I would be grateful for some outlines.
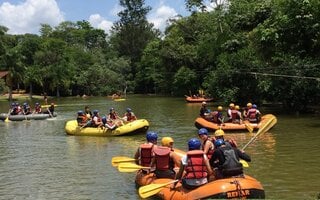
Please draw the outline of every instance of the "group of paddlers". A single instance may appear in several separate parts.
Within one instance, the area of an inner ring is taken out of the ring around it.
[[[131,108],[126,108],[126,111],[123,117],[120,117],[114,108],[110,108],[108,114],[103,116],[100,116],[100,114],[98,110],[93,110],[92,113],[89,107],[90,106],[86,106],[84,111],[80,110],[77,113],[77,120],[78,124],[81,128],[88,127],[95,127],[102,128],[104,127],[112,130],[127,123],[131,122],[137,119]]]
[[[198,130],[198,135],[200,139],[196,138],[191,138],[188,142],[188,151],[182,156],[178,156],[173,147],[174,140],[170,137],[163,137],[161,141],[161,146],[157,145],[158,137],[157,133],[149,130],[146,135],[146,143],[140,145],[134,156],[137,164],[139,164],[144,167],[150,167],[150,169],[142,169],[141,173],[154,173],[157,178],[169,178],[178,180],[182,182],[182,186],[188,189],[194,189],[213,180],[234,176],[243,176],[243,170],[242,165],[239,160],[241,159],[250,162],[251,158],[243,151],[238,149],[235,140],[225,140],[224,135],[224,131],[220,129],[215,132],[214,137],[209,137],[207,129],[203,128]],[[172,187],[175,187],[176,182]]]
[[[41,107],[40,103],[36,102],[34,106],[34,109],[32,110],[30,105],[26,102],[23,103],[22,106],[17,102],[13,102],[11,105],[9,113],[11,115],[22,115],[39,114],[48,114],[52,115],[54,113],[55,105],[56,104],[52,103],[48,106],[47,105],[45,110],[42,110],[42,105]]]
[[[261,114],[259,110],[258,109],[256,104],[248,103],[247,102],[247,106],[243,109],[243,112],[241,112],[240,107],[239,105],[235,105],[234,103],[230,103],[228,108],[226,112],[227,112],[227,117],[224,116],[223,111],[223,107],[218,105],[217,110],[213,111],[207,108],[207,103],[202,101],[202,105],[200,111],[200,116],[204,118],[209,121],[219,124],[223,124],[226,122],[230,122],[240,124],[242,124],[243,120],[247,120],[251,123],[259,123],[261,119]]]

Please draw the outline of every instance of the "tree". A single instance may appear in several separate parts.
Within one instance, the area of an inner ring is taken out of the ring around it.
[[[114,23],[111,32],[111,36],[110,40],[112,47],[118,53],[119,57],[125,57],[130,59],[132,68],[131,69],[132,77],[135,77],[137,70],[137,64],[140,60],[144,49],[151,40],[155,39],[159,35],[159,31],[154,29],[152,24],[147,21],[146,16],[151,9],[150,7],[144,5],[144,0],[120,0],[120,4],[124,9],[118,13],[120,20]]]

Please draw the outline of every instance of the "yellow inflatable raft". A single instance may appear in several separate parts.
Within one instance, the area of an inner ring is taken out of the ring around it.
[[[89,127],[82,128],[78,125],[76,120],[71,120],[66,122],[65,129],[65,130],[68,135],[89,136],[116,136],[133,134],[140,133],[145,133],[149,127],[149,123],[147,120],[143,119],[139,119],[132,122],[128,123],[113,130],[102,127],[103,128]]]

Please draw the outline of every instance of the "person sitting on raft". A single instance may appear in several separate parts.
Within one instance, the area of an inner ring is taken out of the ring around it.
[[[126,111],[126,113],[125,113],[123,118],[122,118],[126,123],[131,122],[137,120],[137,118],[134,113],[133,113],[131,108],[127,108]]]
[[[35,103],[34,112],[36,114],[38,114],[42,113],[41,105],[37,102]]]
[[[23,103],[23,106],[22,111],[24,115],[27,115],[32,114],[31,109],[31,108],[27,102]]]
[[[109,114],[107,116],[107,121],[110,121],[118,127],[122,125],[123,125],[123,121],[122,120],[119,116],[118,114],[113,107],[109,109]]]
[[[200,116],[206,119],[207,119],[207,117],[210,113],[210,112],[207,108],[207,103],[206,102],[202,102],[202,105],[200,109]]]
[[[90,123],[90,122],[82,110],[79,110],[77,113],[77,120],[76,118],[78,125],[79,126],[83,128],[89,125]]]
[[[96,127],[98,127],[103,128],[103,124],[104,125],[99,114],[99,111],[98,110],[94,110],[93,113],[93,117],[91,122],[91,126]]]
[[[201,128],[200,130],[199,128],[198,135],[199,137],[203,142],[201,146],[203,148],[201,148],[207,156],[209,160],[210,159],[214,151],[214,145],[212,141],[213,140],[215,139],[213,138],[209,138],[208,134],[208,130],[205,128]]]
[[[154,156],[153,158],[150,166],[155,166],[155,174],[157,178],[167,178],[174,179],[176,174],[174,170],[175,167],[180,167],[180,163],[175,154],[173,147],[174,140],[170,137],[163,137],[161,141],[162,145],[163,146],[157,146],[153,148]]]
[[[200,151],[201,143],[197,138],[193,138],[188,141],[188,151],[186,155],[181,158],[181,162],[179,171],[176,176],[175,180],[180,180],[182,177],[182,186],[187,189],[194,189],[198,187],[207,183],[208,181],[207,177],[213,173],[208,159],[205,153],[201,150]],[[172,187],[172,189],[176,187],[177,182],[175,182]],[[184,171],[185,171],[185,175],[183,176]]]
[[[140,145],[135,154],[134,157],[136,161],[136,164],[138,164],[145,167],[150,167],[151,165],[152,160],[154,156],[154,152],[153,150],[156,146],[157,148],[157,142],[158,136],[156,132],[152,131],[148,131],[146,135],[146,142]],[[143,169],[141,170],[145,173],[149,173],[150,171],[154,171],[154,169],[152,170],[147,170]]]
[[[239,161],[240,158],[248,162],[252,161],[251,160],[250,156],[245,153],[245,152],[238,149],[225,144],[225,141],[221,139],[217,139],[214,144],[216,149],[215,150],[210,160],[210,164],[215,170],[215,179],[228,178],[228,177],[237,176],[243,176],[243,169],[242,165]]]

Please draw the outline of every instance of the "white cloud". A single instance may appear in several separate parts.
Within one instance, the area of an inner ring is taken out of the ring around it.
[[[162,31],[164,31],[164,30],[168,24],[168,22],[167,20],[176,16],[177,14],[177,12],[172,8],[161,3],[159,6],[160,7],[155,8],[155,12],[151,12],[149,18],[148,16],[148,21],[154,24],[154,26]]]
[[[48,24],[52,26],[56,26],[64,20],[63,14],[60,10],[55,0],[26,0],[25,2],[14,5],[8,2],[4,2],[4,3],[0,5],[0,24],[9,28],[8,34],[20,34],[31,33],[38,34],[40,29],[40,24]]]
[[[114,5],[114,6],[109,13],[110,15],[114,17],[118,17],[118,13],[124,9],[125,8],[121,7],[118,3]]]
[[[112,22],[107,20],[98,14],[94,14],[90,16],[88,21],[89,21],[92,26],[96,28],[102,29],[103,30],[107,33],[109,33],[110,30],[113,24]]]

